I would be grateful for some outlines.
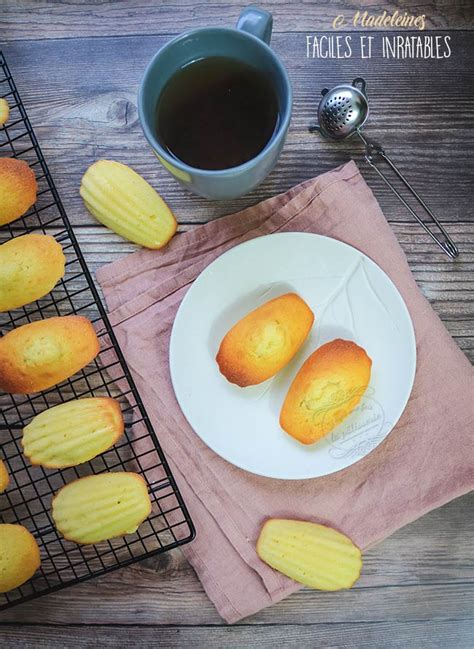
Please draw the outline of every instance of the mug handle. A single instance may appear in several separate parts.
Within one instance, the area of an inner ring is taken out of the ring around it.
[[[271,13],[253,6],[250,6],[242,10],[236,25],[236,29],[248,32],[268,44],[270,43],[273,23],[273,18]]]

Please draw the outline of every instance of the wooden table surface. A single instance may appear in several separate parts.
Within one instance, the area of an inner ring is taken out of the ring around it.
[[[81,176],[89,164],[101,156],[129,163],[157,187],[181,220],[180,231],[262,200],[353,158],[362,159],[357,142],[329,143],[307,133],[307,125],[314,119],[320,88],[361,75],[367,79],[372,111],[367,131],[384,144],[449,229],[462,254],[453,263],[434,246],[402,206],[361,161],[361,167],[405,251],[418,284],[465,354],[474,358],[474,266],[472,200],[474,91],[472,47],[473,5],[471,0],[383,2],[379,1],[259,2],[274,13],[273,47],[287,66],[294,86],[294,116],[284,152],[276,169],[257,190],[238,200],[216,203],[188,195],[157,163],[142,134],[136,111],[136,91],[145,65],[155,51],[174,34],[191,27],[233,24],[242,5],[233,1],[210,2],[143,0],[108,2],[2,0],[0,7],[1,44],[53,175],[90,267],[94,269],[132,251],[134,247],[95,223],[84,208],[77,192]],[[473,647],[473,496],[465,496],[409,525],[366,554],[363,575],[354,589],[331,595],[304,589],[282,602],[229,628],[223,623],[179,550],[9,610],[0,615],[0,643],[2,647],[136,646],[183,647],[404,647]],[[364,60],[316,60],[306,58],[306,35],[328,31],[336,13],[350,15],[364,3],[372,13],[397,9],[426,14],[428,29],[451,36],[452,56],[442,61]]]

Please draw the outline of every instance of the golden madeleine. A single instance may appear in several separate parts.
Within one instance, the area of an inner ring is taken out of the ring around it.
[[[294,293],[288,293],[271,300],[252,311],[234,325],[222,340],[216,359],[220,371],[228,381],[241,387],[258,384],[270,378],[287,365],[301,347],[309,333],[314,321],[314,314],[304,300]]]
[[[2,493],[7,489],[9,482],[9,476],[6,465],[4,461],[0,459],[0,493]]]
[[[4,98],[0,98],[0,126],[4,125],[8,119],[10,110],[9,109],[9,105],[6,99]]]
[[[0,593],[5,593],[18,587],[30,579],[39,568],[41,563],[40,552],[37,544],[33,536],[26,528],[21,525],[15,524],[0,524]]]
[[[7,224],[19,218],[36,202],[37,194],[37,184],[34,172],[25,161],[14,158],[0,158],[0,226]]]
[[[140,475],[130,472],[110,472],[81,478],[65,486],[54,496],[52,504],[52,516],[57,530],[67,539],[80,544],[92,544],[128,534],[134,533],[151,512],[151,503],[146,483]]]
[[[99,351],[99,342],[92,324],[86,317],[70,315],[50,318],[23,325],[9,332],[0,339],[0,389],[15,394],[28,394],[45,390],[70,377],[94,359]]]
[[[80,193],[87,208],[98,221],[126,239],[148,248],[158,249],[166,245],[177,230],[177,222],[172,212],[162,198],[142,177],[129,167],[119,162],[107,160],[99,160],[90,166],[82,178]]]
[[[65,257],[61,246],[52,236],[41,234],[27,234],[11,239],[0,246],[0,312],[7,311],[18,308],[47,295],[64,275]]]
[[[49,468],[64,468],[78,465],[90,460],[111,447],[124,432],[124,422],[119,403],[111,397],[89,397],[63,403],[48,409],[35,416],[29,424],[24,428],[22,442],[25,455],[33,465],[39,465]]]
[[[370,380],[372,362],[365,350],[352,341],[337,339],[319,347],[305,362],[293,380],[282,407],[280,415],[280,426],[290,435],[304,444],[312,444],[326,435],[338,425],[354,410],[366,390]]]
[[[348,537],[332,528],[307,521],[280,519],[269,519],[262,527],[257,543],[257,554],[266,563],[283,574],[308,587],[326,591],[333,591],[351,588],[360,576],[362,565],[361,551]]]

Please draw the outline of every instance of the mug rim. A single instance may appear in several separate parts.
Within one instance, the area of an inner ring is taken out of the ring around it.
[[[243,172],[251,168],[254,164],[267,155],[270,150],[279,143],[279,137],[287,131],[292,113],[292,88],[288,73],[282,62],[269,45],[259,38],[248,32],[234,28],[220,27],[204,27],[186,31],[176,36],[166,43],[153,55],[146,68],[141,80],[138,93],[138,111],[141,127],[148,142],[152,149],[170,165],[189,174],[196,173],[207,176],[223,176]],[[288,106],[276,132],[272,136],[265,146],[256,156],[245,162],[236,166],[218,170],[203,169],[189,165],[168,153],[162,146],[154,134],[144,117],[144,87],[156,63],[163,51],[188,37],[201,32],[211,32],[225,32],[235,35],[236,32],[245,38],[249,38],[259,44],[272,58],[276,63],[285,82],[287,93]]]

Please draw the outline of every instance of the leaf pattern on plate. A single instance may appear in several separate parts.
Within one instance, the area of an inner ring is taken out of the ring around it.
[[[348,321],[348,325],[347,329],[352,333],[351,338],[356,342],[361,341],[362,337],[357,321],[356,298],[350,293],[354,293],[354,285],[358,282],[365,285],[374,299],[374,307],[373,312],[382,311],[386,317],[389,324],[399,333],[399,331],[396,321],[392,318],[383,301],[378,294],[373,284],[367,271],[365,258],[361,254],[342,277],[340,281],[332,292],[319,306],[316,321],[317,334],[316,338],[317,346],[322,344],[322,333],[326,315],[331,307],[334,311],[337,307],[340,312],[347,312],[347,319],[341,318],[344,322]],[[344,337],[335,333],[335,335],[326,335],[326,341],[339,337]]]

